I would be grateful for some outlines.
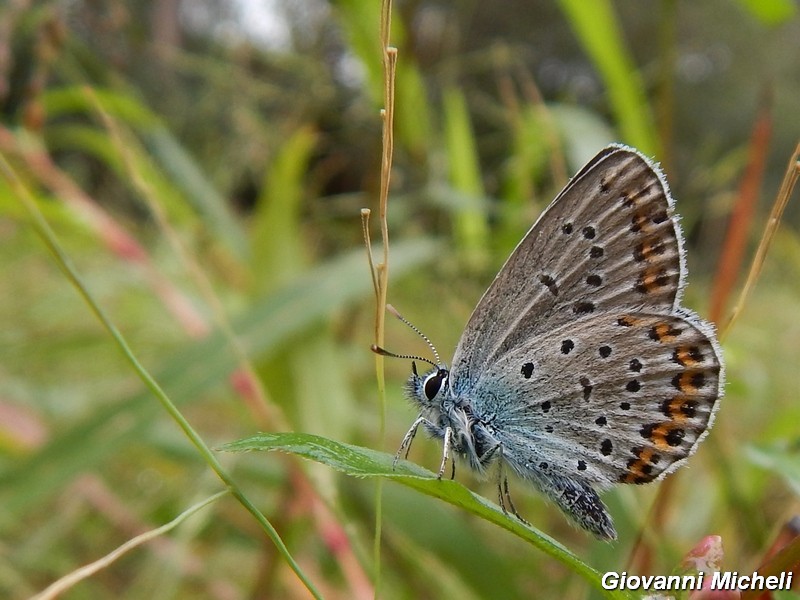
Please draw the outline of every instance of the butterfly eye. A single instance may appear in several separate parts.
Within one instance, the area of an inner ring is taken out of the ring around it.
[[[437,372],[432,374],[427,377],[423,385],[424,393],[428,400],[433,400],[441,389],[443,384],[446,380],[448,375],[448,371],[444,369],[439,369]]]

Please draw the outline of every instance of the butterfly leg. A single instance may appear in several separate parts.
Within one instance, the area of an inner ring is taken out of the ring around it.
[[[446,427],[444,436],[443,453],[441,464],[437,475],[437,479],[442,479],[450,453],[453,435],[453,431],[451,427]],[[452,475],[454,478],[455,472],[454,460],[452,460],[453,467]]]
[[[429,420],[422,416],[419,416],[412,425],[405,435],[398,450],[395,455],[392,465],[393,470],[395,469],[398,462],[400,461],[401,454],[406,460],[410,451],[411,444],[415,437],[418,429],[421,424],[426,423],[430,424]]]
[[[508,482],[508,478],[505,473],[503,455],[503,448],[501,443],[499,443],[487,453],[486,458],[490,458],[498,450],[500,454],[497,472],[498,473],[497,484],[499,504],[505,514],[511,514],[524,524],[530,525],[518,512],[511,498]]]
[[[520,515],[513,502],[510,494],[507,475],[502,478],[502,488],[500,482],[498,482],[498,492],[499,494],[501,507],[506,514],[510,514],[517,518],[522,523],[526,525],[531,525],[528,521]],[[508,509],[506,506],[506,501],[508,504]]]

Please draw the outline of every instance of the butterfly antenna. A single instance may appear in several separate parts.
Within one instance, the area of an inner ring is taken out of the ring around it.
[[[371,346],[372,351],[381,355],[396,358],[416,360],[427,363],[435,367],[440,368],[442,364],[439,354],[434,346],[427,336],[423,334],[420,330],[406,319],[391,305],[386,305],[387,311],[400,320],[421,337],[429,347],[434,355],[436,362],[430,360],[417,355],[398,355],[376,345]]]
[[[391,304],[386,304],[387,311],[400,320],[416,333],[424,340],[431,350],[435,357],[437,366],[442,364],[440,357],[435,347],[427,336],[423,333],[415,326],[400,314]]]
[[[417,360],[423,362],[427,363],[433,366],[438,368],[439,365],[430,360],[420,356],[412,355],[401,355],[393,353],[379,346],[373,344],[370,349],[377,354],[384,356],[395,358],[405,359],[409,359],[413,361]]]

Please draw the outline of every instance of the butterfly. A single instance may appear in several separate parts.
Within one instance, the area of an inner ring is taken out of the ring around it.
[[[437,358],[430,371],[419,375],[414,362],[406,393],[420,414],[403,440],[396,459],[409,449],[419,426],[444,443],[439,477],[443,476],[447,461],[457,456],[481,476],[497,466],[498,493],[503,510],[518,514],[510,499],[507,475],[509,471],[541,492],[578,525],[602,539],[617,539],[611,515],[597,493],[619,483],[642,484],[657,480],[676,470],[696,449],[712,425],[725,382],[722,354],[713,326],[680,304],[686,277],[684,241],[665,178],[657,166],[633,148],[611,144],[591,159],[567,184],[521,240],[475,308],[458,343],[450,369]],[[376,346],[375,352],[398,357]]]

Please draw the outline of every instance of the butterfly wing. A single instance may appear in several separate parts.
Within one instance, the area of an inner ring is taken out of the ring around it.
[[[482,398],[480,413],[492,415],[493,434],[503,445],[505,458],[522,478],[530,470],[570,473],[602,488],[615,483],[646,483],[675,470],[695,449],[711,425],[724,380],[717,345],[708,326],[687,310],[674,315],[620,311],[593,315],[556,329],[505,354],[478,382],[472,398]]]
[[[610,517],[593,486],[604,488],[616,483],[646,483],[673,471],[692,453],[711,425],[723,386],[723,367],[713,328],[679,304],[685,277],[682,238],[667,185],[659,170],[635,150],[613,145],[596,156],[569,183],[520,242],[474,310],[454,355],[451,381],[454,397],[463,398],[501,446],[506,464],[521,477],[531,482],[583,527],[606,539],[617,537]]]
[[[592,313],[608,310],[650,310],[669,314],[677,305],[684,278],[681,234],[672,213],[672,203],[664,178],[650,162],[634,150],[620,146],[610,146],[601,152],[580,171],[542,214],[511,255],[474,310],[454,355],[451,378],[455,391],[470,388],[490,364],[509,351],[544,332]]]

